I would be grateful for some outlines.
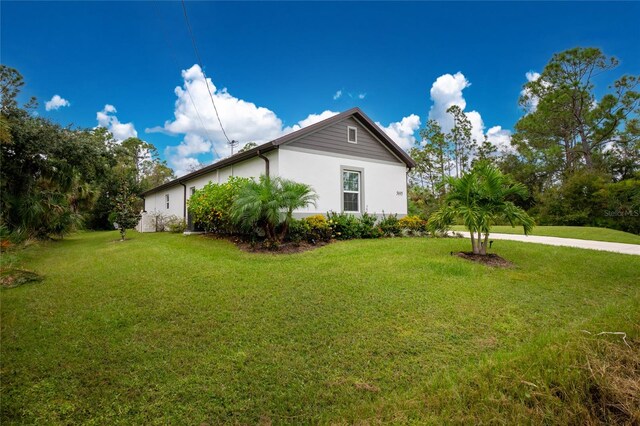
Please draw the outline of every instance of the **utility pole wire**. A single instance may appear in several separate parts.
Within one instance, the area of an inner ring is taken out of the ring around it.
[[[205,124],[200,114],[187,83],[185,82],[184,86],[187,92],[198,118],[207,137],[217,158],[220,158],[220,156],[216,149],[214,141],[211,137]],[[181,67],[177,58],[174,51],[174,47],[171,42],[163,23],[162,19],[157,9],[154,9],[162,30],[165,42],[169,47],[169,51],[173,60],[175,65],[180,69]]]
[[[219,123],[222,131],[228,143],[231,143],[231,141],[227,135],[222,123],[210,88],[208,82],[204,67],[198,51],[195,39],[188,17],[185,2],[185,0],[181,1],[187,27],[189,32],[194,50],[199,64],[205,80],[206,87],[213,105],[216,116]]]

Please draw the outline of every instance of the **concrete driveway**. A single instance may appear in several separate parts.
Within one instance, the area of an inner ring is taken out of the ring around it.
[[[489,240],[506,240],[559,246],[563,246],[587,249],[606,251],[634,255],[640,255],[640,245],[636,244],[619,243],[577,239],[530,235],[528,236],[513,234],[490,233]],[[465,238],[469,238],[469,232],[456,231],[456,233],[463,235]]]

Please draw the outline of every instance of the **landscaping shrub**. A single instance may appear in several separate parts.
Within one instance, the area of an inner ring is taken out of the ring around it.
[[[170,232],[175,233],[183,233],[186,229],[187,226],[185,220],[181,219],[174,215],[164,219],[164,228]]]
[[[317,242],[326,242],[330,240],[332,235],[332,230],[327,220],[323,215],[319,214],[319,215],[310,216],[303,219],[303,220],[308,226],[307,241],[315,244]]]
[[[292,219],[289,224],[287,240],[295,243],[299,243],[308,240],[310,232],[311,227],[307,221],[303,220]]]
[[[327,213],[328,223],[332,231],[332,237],[341,240],[345,240],[357,238],[360,238],[360,234],[361,230],[358,218],[351,214],[343,213],[330,212]]]
[[[425,232],[427,229],[427,222],[421,218],[417,216],[406,216],[398,220],[398,224],[400,227],[402,229],[415,232]]]
[[[359,237],[365,239],[375,238],[379,238],[383,236],[383,233],[381,229],[377,224],[377,216],[366,212],[358,219],[359,225]]]
[[[208,232],[213,232],[221,234],[230,234],[235,232],[235,228],[234,223],[231,219],[231,210],[233,203],[241,188],[245,186],[251,180],[247,178],[235,177],[230,177],[227,182],[220,184],[208,183],[202,189],[198,190],[192,195],[188,201],[188,205],[189,211],[193,218],[195,224]]]
[[[402,229],[399,220],[395,214],[394,215],[384,216],[383,217],[379,224],[379,226],[383,234],[383,236],[390,237],[401,235]]]
[[[329,242],[332,236],[332,229],[326,219],[323,215],[313,215],[300,220],[292,219],[289,224],[288,234],[287,239],[292,242],[297,243],[304,241],[314,244],[321,242]]]

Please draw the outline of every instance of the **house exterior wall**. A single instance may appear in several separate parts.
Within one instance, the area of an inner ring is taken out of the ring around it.
[[[392,162],[403,163],[353,117],[347,117],[347,118],[287,144],[288,146],[315,150],[333,154],[357,156],[361,158]],[[347,141],[347,132],[349,127],[357,128],[357,143],[351,143]]]
[[[363,188],[361,210],[374,214],[397,214],[401,216],[407,215],[407,202],[406,165],[399,163],[369,160],[351,156],[299,148],[293,146],[282,146],[279,150],[279,172],[282,177],[311,185],[318,195],[317,205],[296,212],[298,216],[304,216],[332,211],[338,212],[342,211],[342,169],[362,171]]]
[[[342,176],[343,170],[359,171],[361,176],[360,213],[407,215],[407,165],[353,117],[349,116],[337,122],[280,145],[275,149],[264,154],[269,159],[271,176],[278,176],[311,185],[318,196],[317,204],[295,212],[297,217],[343,211],[343,187]],[[191,188],[201,189],[209,182],[222,183],[232,176],[256,178],[265,173],[265,161],[257,156],[184,181],[187,200],[191,193]],[[145,209],[150,215],[156,213],[183,218],[185,201],[183,186],[178,182],[145,197]],[[357,143],[348,142],[348,127],[357,128]],[[139,226],[140,230],[152,230],[151,226],[143,220]],[[165,194],[170,196],[170,208],[166,209]]]
[[[192,187],[199,189],[203,188],[209,182],[219,183],[226,182],[230,176],[251,177],[256,178],[265,173],[265,162],[262,158],[254,157],[243,162],[219,169],[183,182],[185,184],[187,192],[187,201],[190,196]],[[176,216],[179,218],[184,218],[184,187],[177,182],[175,185],[152,194],[145,196],[145,210],[149,215],[160,213],[167,217],[170,216]],[[270,163],[270,173],[277,176],[278,166],[278,150],[265,153]],[[147,224],[147,220],[137,227],[141,232],[149,232],[156,229]],[[170,208],[166,209],[165,194],[169,194],[170,200]]]
[[[176,185],[165,189],[151,195],[145,197],[145,211],[149,213],[161,213],[165,216],[172,216],[183,217],[183,209],[184,205],[183,201],[184,193],[184,188],[178,184]],[[169,194],[169,209],[166,208],[165,196]]]

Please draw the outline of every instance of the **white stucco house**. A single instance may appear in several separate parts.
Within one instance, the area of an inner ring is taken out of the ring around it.
[[[155,232],[155,225],[146,218],[154,214],[184,218],[189,223],[187,204],[188,197],[209,182],[222,183],[232,176],[257,178],[261,175],[278,176],[311,185],[319,197],[316,205],[295,212],[296,218],[331,211],[358,214],[365,212],[375,214],[396,214],[401,217],[407,214],[407,173],[416,163],[358,108],[354,108],[246,151],[218,161],[210,165],[152,189],[144,193],[144,214],[138,230],[144,232]]]

